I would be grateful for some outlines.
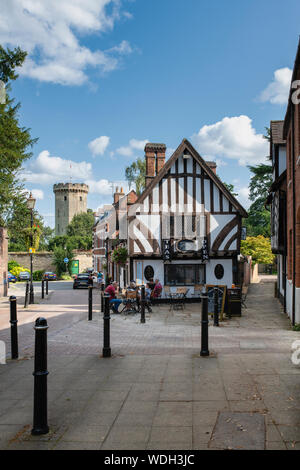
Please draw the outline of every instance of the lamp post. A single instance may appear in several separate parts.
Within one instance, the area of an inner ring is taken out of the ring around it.
[[[32,232],[33,224],[33,212],[35,205],[36,200],[33,197],[31,192],[30,195],[28,199],[27,200],[27,208],[30,210],[31,214],[31,232],[30,241],[31,247],[32,249],[33,241],[33,236]],[[33,254],[31,249],[30,251],[30,288],[29,303],[32,304],[34,303],[33,279]]]
[[[108,276],[109,269],[108,271],[108,259],[109,261],[108,254],[108,247],[109,239],[108,236],[105,240],[105,244],[106,260],[106,281],[105,283],[107,287],[109,285],[108,278],[109,274]]]

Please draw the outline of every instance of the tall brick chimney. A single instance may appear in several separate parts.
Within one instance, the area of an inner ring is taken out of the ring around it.
[[[114,194],[114,203],[115,205],[118,201],[119,202],[120,197],[123,197],[124,196],[124,192],[122,187],[120,191],[119,190],[118,186],[117,188],[116,186],[116,190]]]
[[[210,161],[205,161],[205,162],[210,169],[214,172],[215,175],[216,173],[217,166],[216,162]]]
[[[159,143],[147,143],[145,147],[146,171],[146,187],[160,171],[164,165],[165,161],[166,145]]]

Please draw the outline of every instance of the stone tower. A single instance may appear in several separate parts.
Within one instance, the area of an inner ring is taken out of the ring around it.
[[[67,226],[72,220],[75,215],[87,212],[87,196],[90,188],[85,184],[73,183],[60,183],[53,186],[53,191],[55,194],[55,235],[65,235]]]

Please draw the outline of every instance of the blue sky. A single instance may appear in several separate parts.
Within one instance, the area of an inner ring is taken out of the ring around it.
[[[290,79],[298,42],[300,4],[295,0],[290,0],[285,4],[278,0],[217,0],[213,3],[202,0],[34,0],[2,0],[2,20],[0,24],[0,44],[12,47],[19,45],[30,53],[13,88],[14,97],[22,104],[20,115],[22,125],[32,128],[32,136],[40,138],[33,150],[33,157],[22,172],[27,190],[34,190],[38,198],[37,207],[50,225],[54,225],[54,206],[53,183],[72,180],[88,182],[91,189],[87,204],[93,209],[111,201],[111,183],[122,185],[125,167],[142,154],[145,140],[167,144],[169,156],[184,138],[189,138],[202,156],[218,162],[218,173],[224,181],[235,185],[241,203],[248,207],[247,192],[249,181],[248,165],[264,162],[269,149],[262,136],[271,119],[284,119]]]

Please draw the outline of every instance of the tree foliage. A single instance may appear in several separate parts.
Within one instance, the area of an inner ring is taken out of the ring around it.
[[[66,272],[66,266],[70,275],[71,273],[71,265],[74,258],[74,254],[72,249],[70,245],[67,245],[65,248],[61,246],[57,246],[54,248],[53,255],[53,264],[55,265],[56,271],[57,276],[61,278],[62,274]],[[65,262],[64,261],[65,257],[66,258],[70,259],[67,265],[67,267]]]
[[[9,243],[9,251],[25,251],[28,249],[26,239],[26,234],[23,229],[29,228],[31,224],[31,214],[27,207],[25,200],[18,202],[11,213],[7,217],[6,224],[8,229]],[[41,215],[35,210],[33,212],[33,221],[35,225],[39,226],[41,233],[39,243],[39,251],[44,251],[48,249],[49,242],[53,236],[54,230],[44,225],[44,221]]]
[[[243,222],[247,228],[247,232],[249,236],[255,236],[262,235],[266,237],[270,237],[270,212],[265,208],[265,204],[272,181],[272,166],[264,164],[260,164],[256,166],[248,166],[253,175],[251,178],[249,186],[249,198],[252,202],[252,203],[248,211],[249,217]]]
[[[128,182],[129,186],[129,190],[134,182],[136,187],[136,191],[137,195],[141,194],[145,188],[146,165],[146,163],[145,159],[139,158],[138,159],[125,169],[125,178]]]
[[[0,225],[6,226],[8,217],[12,215],[16,206],[20,204],[24,203],[25,198],[23,185],[19,174],[23,163],[33,155],[29,150],[34,144],[37,139],[32,139],[30,133],[30,129],[23,127],[19,124],[18,112],[20,108],[20,104],[14,104],[14,100],[9,97],[9,93],[11,89],[11,81],[16,80],[18,76],[15,71],[16,67],[20,67],[23,63],[27,54],[19,48],[5,50],[1,45],[0,48],[0,79],[6,84],[6,99],[4,104],[0,104],[0,151],[1,155],[0,164]]]
[[[255,237],[248,237],[244,240],[241,241],[241,253],[245,256],[251,256],[252,258],[253,264],[271,264],[274,262],[275,256],[272,252],[271,247],[271,243],[270,238],[267,238],[261,235]]]
[[[50,241],[48,247],[50,251],[54,251],[56,247],[60,247],[64,248],[68,245],[72,250],[91,250],[93,241],[93,227],[95,222],[93,212],[91,209],[88,209],[87,213],[81,213],[74,216],[72,220],[68,226],[66,231],[66,235],[62,235],[53,237]]]

